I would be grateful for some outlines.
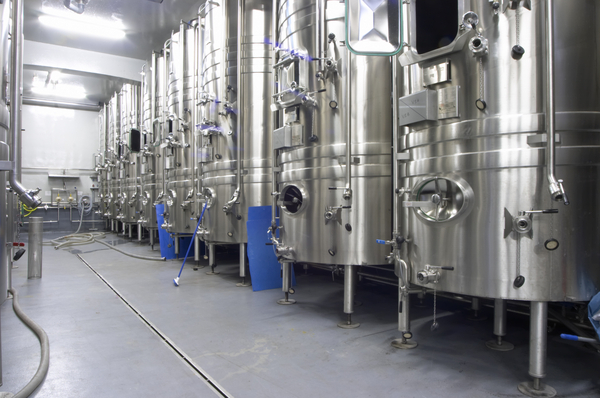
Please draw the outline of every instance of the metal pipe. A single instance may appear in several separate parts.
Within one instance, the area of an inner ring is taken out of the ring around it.
[[[271,205],[272,215],[271,226],[272,228],[277,225],[277,201],[278,197],[277,182],[277,162],[278,150],[274,148],[272,150],[272,163],[271,176],[272,180],[271,189],[271,194],[272,200]],[[273,14],[272,19],[272,65],[275,65],[277,61],[277,51],[276,46],[278,34],[277,28],[278,12],[277,6],[278,2],[277,0],[273,0],[272,5]],[[271,95],[274,95],[277,91],[277,69],[274,69],[272,74]],[[277,111],[272,112],[272,127],[273,131],[269,132],[272,134],[274,130],[278,128],[279,124],[279,112]],[[272,231],[273,239],[276,235],[276,231]]]
[[[351,161],[352,141],[352,125],[351,121],[352,117],[352,107],[351,100],[352,102],[351,91],[352,84],[351,75],[351,63],[352,55],[347,46],[346,51],[346,104],[345,108],[346,114],[345,120],[346,134],[346,186],[343,195],[344,199],[350,200],[352,196],[351,167],[352,159]]]
[[[30,208],[37,208],[41,203],[41,199],[37,196],[38,190],[27,190],[20,181],[21,165],[21,140],[22,118],[22,99],[21,95],[23,76],[23,0],[13,0],[12,18],[11,47],[11,58],[10,101],[11,112],[10,113],[10,129],[12,138],[10,152],[12,160],[12,166],[9,172],[9,183],[11,187],[17,194],[22,202]]]
[[[163,133],[166,129],[167,103],[167,94],[168,70],[169,46],[172,44],[170,39],[164,43],[163,50],[163,84],[165,88],[164,92],[162,94],[162,110],[160,120]],[[168,170],[166,166],[166,160],[167,158],[166,153],[169,148],[164,148],[162,152],[163,162],[163,198],[162,202],[164,207],[164,222],[162,228],[166,229],[168,225],[168,213],[169,207],[166,199],[167,191],[167,182]],[[167,137],[161,136],[161,141]]]
[[[531,301],[530,329],[529,350],[529,374],[535,379],[543,379],[546,375],[546,362],[547,340],[547,302],[539,302]]]
[[[142,227],[141,223],[138,223],[137,226],[138,242],[141,242],[142,240]]]
[[[34,98],[24,97],[22,103],[25,105],[44,106],[49,107],[69,109],[98,112],[102,109],[100,105],[92,104],[88,104],[74,103],[62,101],[48,100]]]
[[[195,189],[196,199],[196,204],[198,203],[197,196],[201,191],[201,173],[199,173],[199,165],[197,155],[197,151],[200,143],[197,141],[198,136],[196,132],[198,121],[197,117],[199,96],[198,97],[199,85],[199,69],[200,67],[199,60],[200,36],[201,22],[199,16],[194,27],[194,36],[193,53],[194,61],[193,84],[193,88],[191,109],[191,125],[192,155],[193,181]],[[196,250],[196,242],[195,244],[195,261],[199,261],[199,256],[196,260],[198,250]]]
[[[180,238],[178,234],[173,234],[174,246],[175,249],[174,250],[176,255],[178,256],[180,252],[180,245],[179,238]]]
[[[553,0],[546,0],[546,10],[545,27],[546,41],[545,45],[546,49],[546,128],[547,137],[546,158],[546,167],[548,186],[551,196],[554,201],[564,201],[565,206],[569,204],[562,184],[562,180],[557,180],[555,173],[555,102],[554,79],[554,32],[553,28],[554,20]]]
[[[132,236],[132,224],[126,224],[128,228],[128,236],[131,240]]]
[[[43,227],[43,217],[31,217],[28,234],[28,256],[27,279],[38,279],[42,277],[42,259]]]
[[[180,22],[180,30],[179,45],[181,68],[181,86],[177,94],[178,98],[179,106],[178,124],[180,124],[185,118],[184,98],[186,67],[186,46],[187,42],[186,37],[187,24],[182,20]],[[184,129],[182,126],[178,126],[182,133],[182,141],[185,141]]]
[[[242,190],[243,183],[242,162],[243,162],[242,155],[243,153],[242,148],[243,144],[242,137],[242,127],[245,116],[245,112],[240,111],[240,102],[242,98],[239,94],[242,83],[242,59],[241,55],[242,51],[242,45],[245,35],[243,35],[243,10],[244,0],[237,0],[237,20],[238,36],[236,56],[237,67],[236,72],[237,87],[234,90],[236,96],[236,100],[238,104],[238,117],[236,121],[236,137],[237,143],[236,154],[236,165],[237,185],[233,195],[229,202],[225,203],[223,210],[227,212],[237,202],[242,200],[243,193]],[[226,45],[223,48],[223,53],[225,53]]]

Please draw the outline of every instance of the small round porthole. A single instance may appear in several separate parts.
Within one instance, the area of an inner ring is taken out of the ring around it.
[[[286,213],[294,215],[299,213],[304,210],[307,206],[308,202],[308,197],[304,189],[296,185],[288,185],[283,188],[280,194],[279,199],[281,207]]]
[[[473,195],[472,189],[463,181],[457,181],[452,179],[439,177],[434,177],[425,179],[418,184],[413,191],[414,194],[413,199],[416,203],[415,209],[417,214],[426,220],[434,222],[444,222],[452,220],[464,213]]]

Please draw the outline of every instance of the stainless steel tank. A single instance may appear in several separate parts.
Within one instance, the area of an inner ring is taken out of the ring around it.
[[[595,88],[600,76],[596,55],[600,32],[592,21],[599,10],[597,3],[581,1],[556,2],[556,17],[554,21],[556,61],[556,175],[563,179],[571,206],[553,201],[548,191],[546,133],[547,129],[545,68],[548,61],[545,46],[545,6],[543,1],[532,1],[531,10],[522,7],[495,12],[489,1],[452,2],[455,6],[436,10],[410,6],[414,18],[407,20],[409,50],[398,58],[406,68],[400,101],[400,122],[406,126],[402,148],[411,158],[405,164],[401,186],[410,190],[403,202],[405,218],[403,232],[410,237],[407,259],[413,271],[411,282],[426,285],[418,276],[428,266],[452,266],[454,271],[440,271],[436,287],[440,290],[483,297],[541,301],[587,301],[600,288],[600,252],[594,243],[600,232],[593,198],[600,194],[596,186],[600,150],[595,145],[592,132],[598,128],[600,100]],[[435,32],[436,37],[418,41],[428,21],[441,21],[449,28]],[[518,44],[525,50],[521,58],[514,59],[511,49]],[[518,276],[524,277],[524,284],[518,288],[514,283]],[[475,30],[463,19],[478,20]],[[410,106],[416,101],[422,106],[418,111]],[[435,39],[449,44],[439,48]],[[548,209],[553,212],[538,213],[529,211]],[[574,23],[575,14],[583,19]]]
[[[164,161],[166,184],[166,213],[165,222],[168,232],[175,234],[193,234],[196,224],[194,220],[196,207],[197,163],[195,157],[195,142],[194,137],[196,106],[195,102],[198,58],[197,53],[199,45],[198,24],[196,20],[189,24],[182,22],[179,32],[174,33],[171,38],[167,56],[168,70],[167,103],[168,115],[164,140]]]
[[[97,199],[98,203],[98,214],[105,219],[108,211],[108,197],[109,191],[107,175],[108,171],[107,162],[108,123],[108,105],[104,103],[102,109],[99,113],[98,120],[99,145],[98,152],[95,156],[95,165],[98,176],[98,180],[97,184],[98,190],[98,195]]]
[[[273,134],[274,149],[279,149],[278,201],[282,228],[275,249],[284,267],[290,262],[325,264],[333,266],[345,265],[345,288],[344,311],[348,317],[339,327],[358,327],[351,321],[354,289],[358,266],[384,264],[388,249],[376,243],[376,239],[391,235],[391,164],[392,112],[390,104],[391,92],[391,63],[389,57],[370,57],[351,54],[345,45],[345,5],[337,1],[314,1],[281,1],[278,6],[278,32],[277,91],[274,95],[274,107],[280,110],[279,128]],[[284,280],[286,299],[279,302],[286,305],[289,288]]]
[[[139,216],[139,207],[141,203],[140,199],[139,164],[137,156],[140,150],[141,141],[139,107],[139,86],[131,84],[124,84],[120,93],[121,99],[121,128],[122,140],[120,144],[121,152],[120,177],[121,183],[121,192],[122,216],[121,221],[131,227],[131,224],[137,224]]]
[[[389,235],[391,230],[391,126],[392,118],[390,102],[391,84],[391,65],[389,57],[371,57],[351,55],[344,45],[344,6],[336,1],[281,1],[278,11],[279,75],[276,103],[282,111],[282,125],[275,133],[273,139],[280,150],[279,200],[282,229],[281,243],[290,248],[289,258],[297,262],[342,265],[372,265],[384,263],[388,251],[374,242],[376,238]]]
[[[205,216],[203,236],[208,243],[240,243],[240,277],[247,278],[245,247],[247,240],[246,225],[249,207],[270,205],[272,149],[270,136],[272,129],[272,115],[269,108],[273,91],[272,76],[272,1],[256,0],[239,2],[237,10],[233,8],[235,4],[229,4],[225,10],[211,3],[207,6],[206,29],[206,56],[204,62],[204,100],[203,142],[199,152],[203,168],[203,187],[209,202]],[[221,19],[229,29],[225,32],[218,30]],[[242,38],[237,52],[237,37]]]
[[[201,126],[202,134],[202,144],[199,150],[199,159],[202,163],[202,182],[204,195],[209,198],[209,203],[203,219],[203,239],[210,243],[239,243],[245,240],[245,222],[241,205],[234,205],[226,213],[222,210],[230,199],[235,203],[239,197],[239,190],[236,199],[236,162],[239,154],[238,147],[239,143],[237,125],[239,114],[237,102],[238,97],[237,66],[238,23],[237,18],[237,2],[219,0],[205,3],[204,55],[202,66],[202,91],[200,101],[203,105]]]
[[[107,210],[106,217],[111,221],[111,230],[115,230],[121,206],[119,199],[120,195],[119,174],[119,161],[121,125],[120,114],[120,102],[116,93],[109,102],[108,117],[108,125],[107,160],[107,180],[109,188],[108,196],[105,199],[107,203]]]
[[[155,203],[162,189],[163,173],[163,163],[160,154],[161,125],[157,116],[162,113],[162,106],[157,108],[157,103],[161,104],[164,97],[164,72],[163,57],[153,52],[151,64],[144,66],[142,84],[142,149],[139,154],[138,161],[140,165],[140,182],[141,186],[140,197],[140,217],[138,222],[145,228],[149,229],[153,238],[154,230],[158,229],[155,207]]]
[[[519,391],[531,396],[553,396],[556,392],[539,381],[545,376],[547,301],[588,301],[600,288],[599,216],[595,203],[600,194],[598,180],[600,152],[594,137],[598,129],[600,113],[598,46],[600,35],[597,20],[600,10],[599,2],[542,0],[520,1],[457,0],[438,2],[420,0],[404,4],[404,40],[408,44],[398,59],[403,69],[400,77],[399,120],[403,131],[399,143],[404,163],[400,169],[402,234],[409,239],[399,263],[412,283],[448,292],[495,299],[495,319],[505,326],[506,299],[531,301],[530,356],[529,372],[534,381],[520,384]],[[488,347],[499,349],[507,326],[495,328],[494,332],[499,338]],[[407,322],[400,317],[400,331],[406,331]]]

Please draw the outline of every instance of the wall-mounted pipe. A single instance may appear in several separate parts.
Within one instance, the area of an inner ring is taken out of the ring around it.
[[[12,138],[10,152],[11,153],[12,167],[9,173],[9,182],[11,187],[17,194],[22,202],[30,208],[36,208],[41,204],[41,200],[37,195],[39,190],[27,190],[20,182],[18,176],[21,166],[20,143],[22,124],[22,101],[21,92],[23,73],[23,0],[13,0],[12,22],[11,69],[10,92],[11,101],[10,124]]]

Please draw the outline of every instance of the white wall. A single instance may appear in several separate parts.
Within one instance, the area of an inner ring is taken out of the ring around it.
[[[75,110],[40,106],[23,105],[23,114],[22,153],[22,181],[27,189],[42,188],[40,192],[43,202],[51,202],[51,188],[63,188],[63,181],[69,190],[76,190],[81,194],[90,195],[92,191],[90,187],[98,184],[89,177],[95,175],[93,154],[98,152],[99,142],[99,112]],[[48,174],[63,174],[80,176],[76,179],[66,178],[49,178]]]

